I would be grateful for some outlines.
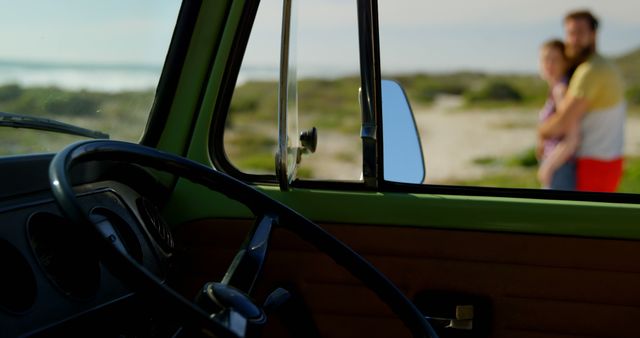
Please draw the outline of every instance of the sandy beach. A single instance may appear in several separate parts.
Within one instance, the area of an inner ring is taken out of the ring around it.
[[[538,112],[537,108],[515,108],[473,109],[463,108],[461,97],[451,96],[441,96],[429,107],[414,107],[414,114],[420,135],[425,160],[426,174],[426,183],[436,184],[456,181],[477,179],[504,169],[499,167],[477,164],[478,159],[508,159],[523,153],[535,146]],[[303,156],[300,168],[304,172],[310,173],[310,178],[324,180],[360,180],[362,167],[361,140],[358,134],[345,134],[336,130],[330,130],[319,128],[318,133],[318,147],[316,153]],[[630,115],[627,119],[625,142],[625,154],[631,156],[640,156],[640,134],[636,132],[640,127],[640,115]],[[267,137],[277,138],[275,129],[262,126],[256,127],[251,129],[253,133],[259,132]]]
[[[537,109],[462,110],[460,98],[455,97],[440,97],[432,107],[414,110],[415,117],[421,137],[426,167],[426,183],[438,183],[456,179],[472,179],[482,177],[492,169],[486,166],[475,164],[474,160],[485,158],[503,158],[513,156],[523,152],[535,145],[537,118]],[[640,135],[636,132],[640,127],[640,116],[628,116],[625,134],[625,154],[635,156],[640,155]]]

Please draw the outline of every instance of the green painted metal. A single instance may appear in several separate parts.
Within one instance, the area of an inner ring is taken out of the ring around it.
[[[217,56],[222,32],[228,20],[228,8],[233,1],[203,1],[191,40],[172,106],[158,145],[159,149],[177,154],[184,155],[192,137],[192,127],[200,107],[202,90],[207,80],[212,59]]]
[[[208,79],[206,90],[202,102],[196,125],[193,134],[187,157],[193,160],[206,164],[211,164],[209,146],[209,138],[211,123],[214,113],[214,109],[222,83],[221,83],[225,69],[226,69],[234,38],[242,17],[245,1],[233,1],[230,8],[226,23],[220,42],[211,73]]]
[[[609,238],[640,239],[640,205],[489,197],[420,194],[337,191],[314,189],[294,189],[288,192],[282,192],[275,186],[259,186],[260,190],[288,205],[302,214],[318,222],[390,226],[404,226],[483,231],[490,231]],[[210,165],[208,144],[211,123],[223,73],[227,63],[233,38],[241,17],[244,1],[224,2],[210,2],[204,1],[188,56],[188,61],[181,78],[178,92],[166,129],[163,134],[160,148],[178,153],[189,143],[188,158]],[[184,180],[179,180],[165,212],[171,223],[176,224],[197,219],[216,218],[248,218],[252,215],[244,206],[221,195]],[[205,95],[200,97],[201,88],[206,88]],[[189,130],[195,118],[195,130]]]
[[[221,81],[226,67],[236,31],[240,22],[245,1],[234,1],[230,8],[224,30],[217,31],[221,35],[220,42],[210,75],[207,81],[205,94],[202,100],[190,144],[187,157],[195,161],[212,166],[209,149],[209,134],[217,98],[222,85]],[[179,215],[200,215],[200,210],[210,210],[212,205],[224,198],[218,194],[214,194],[181,178],[175,185],[171,200],[165,212],[168,217],[177,221],[182,219]],[[248,210],[238,203],[232,203],[227,200],[225,209],[236,215],[249,215]],[[201,203],[194,203],[189,196],[202,196]]]
[[[466,230],[558,235],[603,238],[640,239],[640,205],[627,204],[488,197],[393,193],[356,192],[298,189],[282,193],[276,186],[264,186],[259,189],[302,214],[318,222],[391,226],[407,226]],[[252,216],[247,209],[219,194],[208,191],[185,182],[180,192],[175,195],[171,219],[174,224],[196,219],[215,218],[246,218]]]
[[[206,81],[206,89],[196,119],[195,127],[191,136],[187,157],[195,161],[212,166],[209,149],[209,134],[217,98],[222,85],[221,81],[226,68],[233,41],[241,19],[245,1],[238,0],[232,2],[227,15],[224,29],[217,29],[216,32],[219,36],[219,43],[210,74],[208,78],[201,80]],[[211,192],[180,178],[175,185],[171,200],[165,211],[166,216],[175,221],[182,220],[181,215],[200,215],[200,210],[210,210],[210,204],[215,204],[219,200],[224,200],[223,196]],[[236,215],[249,215],[249,211],[240,204],[226,200],[226,209]],[[195,204],[189,196],[202,196],[203,200]]]

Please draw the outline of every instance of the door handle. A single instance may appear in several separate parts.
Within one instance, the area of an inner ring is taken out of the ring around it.
[[[431,323],[435,330],[441,338],[485,338],[489,336],[491,327],[491,305],[488,297],[457,292],[436,290],[425,290],[416,294],[414,298],[414,304]]]
[[[444,325],[444,327],[448,329],[469,330],[473,330],[474,309],[474,305],[456,305],[455,308],[455,317],[451,318],[433,317],[425,316],[425,318],[429,320],[438,322]]]

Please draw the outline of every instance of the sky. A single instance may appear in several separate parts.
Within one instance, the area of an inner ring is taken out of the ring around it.
[[[159,65],[163,63],[180,6],[180,0],[119,0],[97,1],[69,0],[0,0],[0,60],[8,60],[67,63],[134,64]]]
[[[498,72],[537,72],[538,46],[548,38],[563,37],[562,19],[567,12],[574,9],[590,9],[600,18],[599,47],[604,55],[616,56],[640,47],[640,1],[634,0],[561,0],[455,0],[437,1],[415,0],[379,0],[381,57],[382,71],[388,73],[423,71],[440,72],[471,70]],[[298,3],[297,57],[299,73],[311,75],[358,72],[357,30],[355,1],[335,0],[305,0]],[[277,0],[262,0],[261,6],[245,63],[257,67],[277,67],[278,61],[279,32],[281,3]]]
[[[538,46],[550,37],[562,37],[562,18],[569,9],[589,8],[602,20],[599,42],[600,50],[607,55],[619,55],[640,46],[640,1],[636,0],[448,0],[444,1],[408,0],[379,0],[380,21],[381,61],[384,72],[479,70],[499,72],[535,72],[537,68]],[[78,0],[0,0],[0,60],[24,60],[76,63],[118,64],[123,63],[162,65],[180,5],[179,0],[112,0],[99,2]],[[297,56],[299,72],[303,74],[328,74],[357,73],[358,67],[356,0],[303,0],[298,2]],[[282,0],[262,0],[245,61],[246,68],[278,70]]]
[[[536,71],[539,45],[544,41],[553,37],[563,38],[562,19],[567,12],[577,9],[589,9],[601,20],[598,45],[603,54],[615,56],[640,47],[640,1],[620,0],[596,1],[564,0],[560,1],[548,0],[493,0],[471,1],[451,0],[434,2],[410,0],[380,1],[380,14],[382,59],[402,60],[402,62],[389,62],[389,67],[398,69],[425,68],[440,70],[461,69],[477,69],[499,71]]]

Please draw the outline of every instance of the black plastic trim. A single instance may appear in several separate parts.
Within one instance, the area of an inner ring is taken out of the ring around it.
[[[180,9],[176,25],[158,84],[154,101],[146,127],[140,143],[147,146],[156,147],[159,141],[166,124],[175,95],[191,39],[202,2],[202,0],[185,0]]]
[[[504,188],[490,187],[434,185],[426,184],[422,185],[414,184],[383,181],[378,191],[385,193],[404,193],[432,195],[472,196],[479,197],[496,197],[530,199],[549,200],[555,200],[614,203],[635,204],[640,204],[640,194],[586,192],[551,190],[520,188]],[[357,192],[364,192],[371,191],[360,182],[328,181],[296,181],[295,187],[301,189],[334,190]]]
[[[363,135],[362,140],[363,154],[363,171],[364,183],[367,187],[375,189],[383,176],[382,153],[382,144],[383,138],[381,124],[381,92],[380,73],[377,13],[377,0],[358,0],[358,21],[361,91],[361,108],[363,116],[373,116],[373,121],[368,121],[375,123],[375,135]],[[363,129],[367,123],[363,118]]]
[[[214,109],[216,113],[213,118],[211,131],[209,139],[210,145],[210,158],[216,168],[245,182],[264,182],[276,184],[275,172],[273,175],[262,175],[248,174],[241,171],[230,162],[228,157],[224,148],[224,131],[229,113],[230,106],[237,80],[258,9],[260,0],[248,0],[244,7],[241,21],[231,47],[228,64],[223,76],[221,88]]]
[[[379,32],[378,11],[378,4],[377,0],[371,0],[371,15],[371,34],[372,48],[371,55],[373,66],[373,74],[372,78],[374,86],[374,98],[375,102],[374,111],[377,121],[377,145],[376,164],[378,168],[377,179],[378,186],[380,186],[382,181],[384,180],[384,164],[383,143],[384,139],[382,123],[383,120],[382,115],[382,97],[381,82],[382,78],[381,74]]]
[[[489,197],[523,198],[530,199],[553,200],[596,202],[636,204],[640,204],[640,194],[622,193],[613,193],[569,191],[541,189],[519,188],[505,188],[493,187],[432,185],[426,184],[422,185],[384,181],[380,188],[380,192],[449,195]]]

